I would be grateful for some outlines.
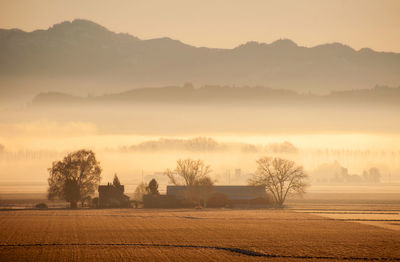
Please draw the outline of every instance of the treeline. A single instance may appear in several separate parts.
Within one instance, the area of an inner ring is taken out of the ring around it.
[[[311,151],[311,154],[321,156],[342,157],[344,156],[349,157],[355,156],[356,157],[375,157],[379,158],[392,157],[400,157],[400,150],[373,150],[365,149],[367,150],[353,149],[331,149],[325,148],[327,149],[319,149]]]
[[[65,153],[65,152],[54,151],[50,150],[25,150],[11,151],[4,147],[3,148],[0,144],[0,159],[7,160],[35,160],[46,159],[50,158],[59,157]]]
[[[115,104],[122,105],[155,104],[184,104],[191,105],[195,104],[236,105],[288,106],[297,105],[307,106],[314,105],[337,105],[344,106],[359,105],[372,106],[376,105],[385,106],[391,105],[398,106],[400,97],[400,87],[376,86],[371,89],[365,89],[345,91],[332,92],[326,95],[302,94],[287,90],[281,89],[275,89],[258,86],[254,87],[210,86],[204,86],[199,88],[195,88],[189,83],[182,86],[173,86],[158,88],[143,88],[131,90],[125,92],[98,96],[92,96],[82,97],[61,93],[52,92],[39,94],[33,99],[32,104],[36,106],[45,105],[65,105],[76,104],[80,105],[91,104]]]
[[[294,154],[298,152],[298,149],[291,143],[286,141],[281,143],[272,143],[265,146],[243,143],[221,143],[209,137],[197,137],[192,139],[170,139],[162,138],[158,140],[153,140],[147,141],[134,145],[123,147],[120,150],[124,152],[137,151],[178,151],[201,152],[213,152],[234,151],[246,153],[259,153],[263,152],[278,153],[287,153]]]

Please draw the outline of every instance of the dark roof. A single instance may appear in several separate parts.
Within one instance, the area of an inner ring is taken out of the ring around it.
[[[99,194],[108,192],[109,193],[113,192],[118,194],[121,193],[121,194],[124,193],[124,187],[125,186],[121,185],[117,187],[111,184],[112,185],[99,185],[98,190]]]
[[[220,193],[226,195],[230,199],[252,199],[266,196],[266,190],[264,186],[232,186],[226,185],[222,186],[218,185],[214,187],[215,192]],[[183,186],[167,185],[167,195],[183,196],[187,186]]]

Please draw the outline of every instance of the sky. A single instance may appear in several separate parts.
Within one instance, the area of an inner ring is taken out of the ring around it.
[[[270,43],[278,39],[288,38],[303,46],[313,46],[324,43],[341,42],[357,49],[368,47],[378,51],[400,52],[400,0],[285,0],[217,0],[113,0],[0,0],[0,28],[19,28],[26,31],[31,31],[37,29],[46,29],[56,23],[77,18],[88,19],[100,24],[115,32],[129,33],[142,39],[147,39],[161,37],[170,37],[195,46],[202,46],[220,48],[232,48],[249,41],[254,41]]]

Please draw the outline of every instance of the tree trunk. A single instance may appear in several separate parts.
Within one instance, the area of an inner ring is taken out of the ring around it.
[[[76,209],[77,207],[77,201],[71,201],[70,204],[70,208],[72,209]]]
[[[284,201],[285,200],[279,200],[278,203],[278,207],[281,208],[283,207]]]

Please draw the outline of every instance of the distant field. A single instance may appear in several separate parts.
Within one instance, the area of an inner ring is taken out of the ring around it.
[[[34,210],[0,211],[0,261],[144,261],[304,261],[338,261],[345,260],[359,261],[383,258],[383,259],[400,261],[400,231],[393,230],[344,220],[337,220],[306,213],[304,208],[298,207],[297,210],[146,210],[123,209],[103,210]]]
[[[310,202],[301,204],[299,203],[294,203],[288,208],[291,210],[300,213],[313,214],[324,217],[340,221],[354,222],[381,227],[387,229],[400,231],[400,204],[396,201],[376,201],[369,203],[352,202],[347,201],[342,203],[338,202],[329,205],[327,202],[316,202],[312,205]]]

